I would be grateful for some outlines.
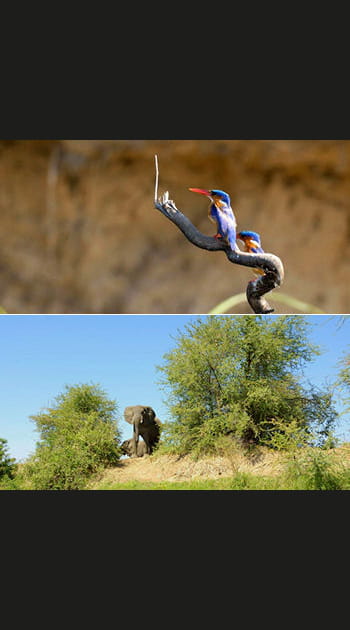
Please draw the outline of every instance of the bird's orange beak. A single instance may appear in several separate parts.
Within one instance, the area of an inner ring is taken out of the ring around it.
[[[201,194],[206,196],[210,196],[211,195],[210,191],[204,189],[194,188],[189,188],[190,191]]]

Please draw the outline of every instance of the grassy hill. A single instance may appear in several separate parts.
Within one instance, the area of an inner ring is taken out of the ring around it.
[[[235,451],[194,459],[190,455],[182,456],[156,453],[149,457],[133,459],[122,459],[117,467],[106,470],[91,481],[87,489],[94,490],[185,490],[219,490],[341,490],[350,489],[350,444],[344,444],[340,447],[326,452],[316,449],[303,450],[296,456],[277,453],[265,448],[261,448],[250,454],[245,455],[241,452]]]
[[[244,453],[241,449],[224,447],[215,454],[195,458],[190,455],[177,455],[160,450],[152,455],[134,459],[122,458],[117,465],[106,469],[91,478],[84,490],[237,490],[350,490],[350,443],[345,443],[337,448],[328,450],[313,448],[306,448],[290,453],[273,451],[265,447],[254,448],[250,453]],[[0,490],[33,490],[28,479],[21,477],[22,463],[18,467],[19,475],[13,480],[1,481]]]

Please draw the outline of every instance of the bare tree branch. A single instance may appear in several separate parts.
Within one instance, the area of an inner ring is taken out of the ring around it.
[[[156,204],[158,197],[158,179],[159,175],[158,160],[157,155],[155,155],[155,166],[156,170],[155,185],[155,192],[154,201]]]
[[[227,243],[214,237],[207,236],[201,233],[181,211],[177,209],[173,200],[169,200],[169,193],[165,192],[162,196],[155,200],[154,205],[164,216],[175,224],[192,244],[200,248],[210,251],[224,251],[228,259],[232,263],[254,268],[259,268],[264,271],[264,275],[260,276],[255,280],[251,280],[248,284],[246,292],[248,302],[255,313],[263,314],[270,313],[274,311],[263,296],[270,291],[281,285],[284,277],[284,271],[282,262],[277,256],[268,253],[258,254],[252,254],[239,251],[238,246],[236,251],[232,250]],[[156,182],[155,193],[157,196],[158,190],[158,163],[156,158]]]

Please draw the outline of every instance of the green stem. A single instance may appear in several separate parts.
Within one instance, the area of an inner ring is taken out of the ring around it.
[[[306,312],[311,313],[325,314],[325,312],[313,305],[301,301],[283,293],[280,292],[273,295],[272,300],[286,304],[291,307],[304,313]],[[217,305],[208,313],[211,314],[219,314],[224,313],[232,309],[233,307],[246,302],[246,293],[241,293],[230,297]]]

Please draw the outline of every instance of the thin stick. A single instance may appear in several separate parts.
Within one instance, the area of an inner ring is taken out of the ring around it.
[[[156,154],[155,157],[155,163],[156,171],[155,188],[155,196],[154,201],[156,202],[158,198],[158,178],[159,174],[158,163],[158,159]]]

